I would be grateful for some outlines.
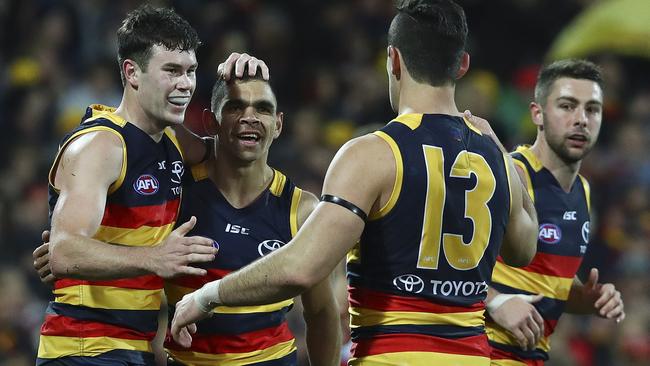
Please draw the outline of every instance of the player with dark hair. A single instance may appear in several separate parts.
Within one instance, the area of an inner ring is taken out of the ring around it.
[[[483,124],[483,133],[462,117],[454,102],[455,80],[463,76],[469,66],[469,56],[464,50],[467,33],[464,11],[452,1],[400,1],[390,28],[387,64],[391,104],[399,116],[379,131],[351,140],[337,153],[326,175],[321,202],[290,243],[248,266],[217,281],[210,282],[177,303],[171,333],[180,344],[190,345],[195,321],[208,316],[211,309],[221,305],[234,306],[257,305],[291,298],[323,280],[348,252],[353,352],[352,364],[450,365],[455,364],[488,365],[490,350],[484,330],[483,312],[487,286],[499,250],[509,264],[526,265],[534,255],[537,224],[532,204],[523,199],[524,192],[511,160],[497,145],[491,129]]]
[[[203,266],[209,273],[205,276],[186,276],[168,280],[165,289],[172,316],[174,304],[187,294],[278,249],[290,241],[319,201],[314,195],[297,187],[283,174],[267,165],[269,149],[273,141],[280,135],[283,124],[283,113],[278,111],[276,97],[269,83],[259,75],[250,76],[244,67],[242,78],[218,79],[213,88],[211,104],[212,111],[204,111],[203,120],[206,131],[218,137],[218,145],[215,138],[215,159],[193,166],[185,181],[180,217],[181,221],[195,215],[199,221],[190,234],[210,237],[219,243],[220,253],[214,261]],[[217,307],[210,318],[199,322],[192,346],[187,349],[168,338],[165,346],[174,363],[188,365],[228,364],[247,365],[297,365],[297,355],[294,337],[287,323],[286,314],[294,304],[291,299],[252,307]],[[340,340],[339,312],[328,277],[301,295],[307,329],[307,348],[311,365],[339,366]],[[224,64],[234,66],[235,60],[243,60],[239,54],[232,54]]]
[[[177,219],[185,161],[197,163],[204,154],[205,145],[185,132],[187,143],[183,152],[171,127],[181,125],[196,85],[195,72],[197,65],[195,50],[200,44],[197,34],[189,24],[172,10],[143,6],[129,13],[118,32],[118,56],[124,87],[123,98],[118,109],[97,105],[90,106],[80,125],[63,139],[49,175],[51,234],[48,265],[38,269],[43,278],[58,278],[54,284],[54,300],[49,304],[41,331],[37,365],[154,365],[154,359],[150,343],[156,333],[158,313],[162,302],[163,277],[185,274],[205,274],[205,270],[188,266],[193,262],[213,261],[216,251],[210,239],[184,236],[196,223],[195,217],[172,231]],[[49,252],[46,244],[35,252],[35,256]]]
[[[601,74],[597,66],[585,60],[561,60],[546,66],[540,71],[535,90],[535,101],[530,104],[531,116],[537,128],[537,138],[533,145],[520,147],[512,154],[518,172],[525,184],[538,214],[539,226],[537,253],[529,265],[522,268],[513,268],[499,260],[495,267],[487,306],[490,318],[487,324],[490,343],[494,348],[492,355],[492,365],[541,365],[548,359],[549,339],[562,313],[593,314],[618,321],[624,320],[623,302],[619,293],[612,284],[598,284],[598,269],[591,269],[587,283],[583,284],[576,275],[589,242],[590,224],[590,189],[586,179],[578,174],[581,162],[597,140],[601,124],[603,99]]]

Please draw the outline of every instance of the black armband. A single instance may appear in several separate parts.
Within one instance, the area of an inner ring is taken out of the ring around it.
[[[364,222],[367,221],[367,215],[364,211],[354,204],[348,201],[336,196],[327,194],[323,194],[320,199],[320,201],[325,202],[336,204],[343,207],[347,209],[361,218]]]

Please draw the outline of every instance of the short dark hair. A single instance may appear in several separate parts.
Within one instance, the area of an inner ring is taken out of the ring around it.
[[[232,85],[232,83],[237,82],[246,82],[252,80],[257,80],[269,83],[270,86],[270,80],[264,80],[260,68],[254,76],[249,76],[248,71],[248,65],[246,65],[243,72],[243,76],[241,78],[231,77],[230,81],[226,81],[223,77],[218,77],[212,89],[211,100],[211,109],[214,113],[218,113],[218,108],[221,104],[228,93],[227,89],[228,85]],[[274,90],[271,88],[272,92]]]
[[[602,88],[603,81],[600,67],[589,61],[581,59],[564,59],[552,63],[543,67],[539,72],[535,88],[534,95],[537,104],[544,105],[550,93],[553,84],[557,79],[564,78],[590,80],[595,82]]]
[[[145,4],[130,12],[124,20],[117,32],[118,50],[118,60],[122,74],[122,63],[127,59],[132,59],[146,72],[153,45],[160,45],[170,50],[188,51],[197,49],[201,43],[196,30],[183,18],[172,9],[164,8],[155,8],[150,5]],[[125,77],[121,74],[123,83],[125,82]]]
[[[462,57],[467,38],[468,28],[464,11],[460,6],[451,0],[398,0],[396,6],[398,13],[393,19],[388,34],[388,43],[399,49],[409,72],[415,81],[428,83],[433,86],[440,86],[454,83],[461,64]]]

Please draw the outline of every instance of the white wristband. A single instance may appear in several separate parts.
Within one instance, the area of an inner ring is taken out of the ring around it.
[[[486,304],[486,307],[489,313],[490,313],[498,309],[504,303],[512,298],[517,297],[529,303],[533,301],[534,297],[533,295],[515,294],[499,294],[494,297],[491,301]]]
[[[205,285],[195,292],[195,299],[199,307],[203,312],[207,313],[212,311],[216,307],[220,305],[221,303],[219,295],[219,290],[220,280],[216,280],[205,284]]]

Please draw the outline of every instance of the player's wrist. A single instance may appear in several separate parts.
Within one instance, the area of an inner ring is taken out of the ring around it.
[[[195,300],[200,310],[206,313],[208,313],[221,304],[219,293],[220,280],[216,280],[208,283],[195,292]]]
[[[494,296],[490,301],[486,303],[486,307],[487,311],[491,314],[502,306],[506,302],[513,298],[519,298],[529,303],[533,300],[534,296],[530,295],[518,294],[499,294]]]

